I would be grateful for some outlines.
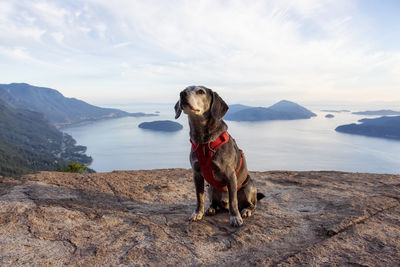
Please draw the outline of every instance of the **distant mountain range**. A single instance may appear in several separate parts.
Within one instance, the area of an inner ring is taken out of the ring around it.
[[[360,115],[375,116],[387,116],[396,115],[400,115],[400,111],[386,110],[378,110],[374,111],[366,111],[356,112],[352,112],[352,114]]]
[[[323,112],[339,113],[343,113],[352,112],[349,110],[320,110]]]
[[[48,120],[58,127],[66,126],[74,124],[79,124],[110,118],[114,118],[130,116],[140,117],[147,116],[157,116],[156,114],[134,113],[129,113],[118,109],[104,108],[98,107],[77,99],[64,97],[61,93],[54,89],[34,86],[24,83],[12,83],[10,84],[0,84],[0,99],[2,99],[10,105],[16,108],[21,108],[42,113]]]
[[[86,147],[82,146],[76,146],[75,140],[70,136],[61,132],[46,119],[43,114],[36,112],[15,108],[0,99],[0,175],[7,176],[16,176],[41,170],[55,170],[58,168],[65,168],[68,163],[76,161],[82,164],[90,164],[92,159],[84,154]]]
[[[267,108],[263,107],[252,107],[238,104],[229,106],[229,110],[223,119],[230,121],[255,121],[278,120],[285,120],[308,119],[317,115],[316,114],[305,108],[293,102],[285,100],[283,100]]]
[[[334,129],[339,132],[353,134],[384,138],[400,140],[400,116],[395,116],[389,117],[385,116],[380,118],[368,119],[363,119],[358,121],[362,124],[354,124],[356,123],[346,125],[342,125]]]
[[[226,115],[230,115],[235,113],[246,109],[253,108],[253,107],[240,104],[232,104],[234,105],[229,105],[229,109]]]

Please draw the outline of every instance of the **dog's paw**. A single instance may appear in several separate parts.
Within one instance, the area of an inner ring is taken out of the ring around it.
[[[242,210],[241,213],[242,218],[247,218],[251,216],[252,215],[252,211],[249,209],[246,208]]]
[[[242,225],[243,224],[243,220],[240,215],[238,216],[230,216],[230,222],[231,226],[238,227]]]
[[[196,211],[194,211],[191,216],[189,220],[192,221],[198,221],[202,219],[203,215],[203,213],[200,213]]]
[[[212,216],[216,214],[216,209],[212,207],[209,207],[206,211],[206,216]]]

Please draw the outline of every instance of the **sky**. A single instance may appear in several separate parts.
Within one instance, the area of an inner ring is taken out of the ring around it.
[[[176,101],[181,90],[190,85],[203,85],[215,90],[229,103],[237,103],[265,105],[284,99],[300,102],[315,102],[344,101],[367,102],[377,101],[400,102],[400,15],[400,1],[394,0],[266,0],[262,1],[198,0],[172,0],[168,1],[152,0],[77,0],[73,1],[53,0],[0,0],[0,83],[22,82],[57,89],[68,97],[75,97],[91,103],[172,103]]]

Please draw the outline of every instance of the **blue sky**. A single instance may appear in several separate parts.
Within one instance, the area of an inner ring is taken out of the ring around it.
[[[357,101],[363,102],[378,101],[400,101],[400,15],[400,2],[393,0],[316,0],[228,1],[207,0],[192,1],[174,0],[170,1],[100,0],[75,1],[15,0],[0,0],[0,83],[23,82],[57,89],[69,97],[76,97],[92,103],[174,102],[180,90],[189,85],[200,84],[215,89],[230,103],[268,104],[284,99],[302,102]]]

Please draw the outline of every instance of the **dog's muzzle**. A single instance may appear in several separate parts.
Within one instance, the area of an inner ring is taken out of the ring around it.
[[[198,113],[199,109],[195,109],[188,101],[187,99],[188,95],[188,93],[184,91],[183,90],[180,94],[180,105],[181,109],[185,109],[187,107],[193,111]]]

